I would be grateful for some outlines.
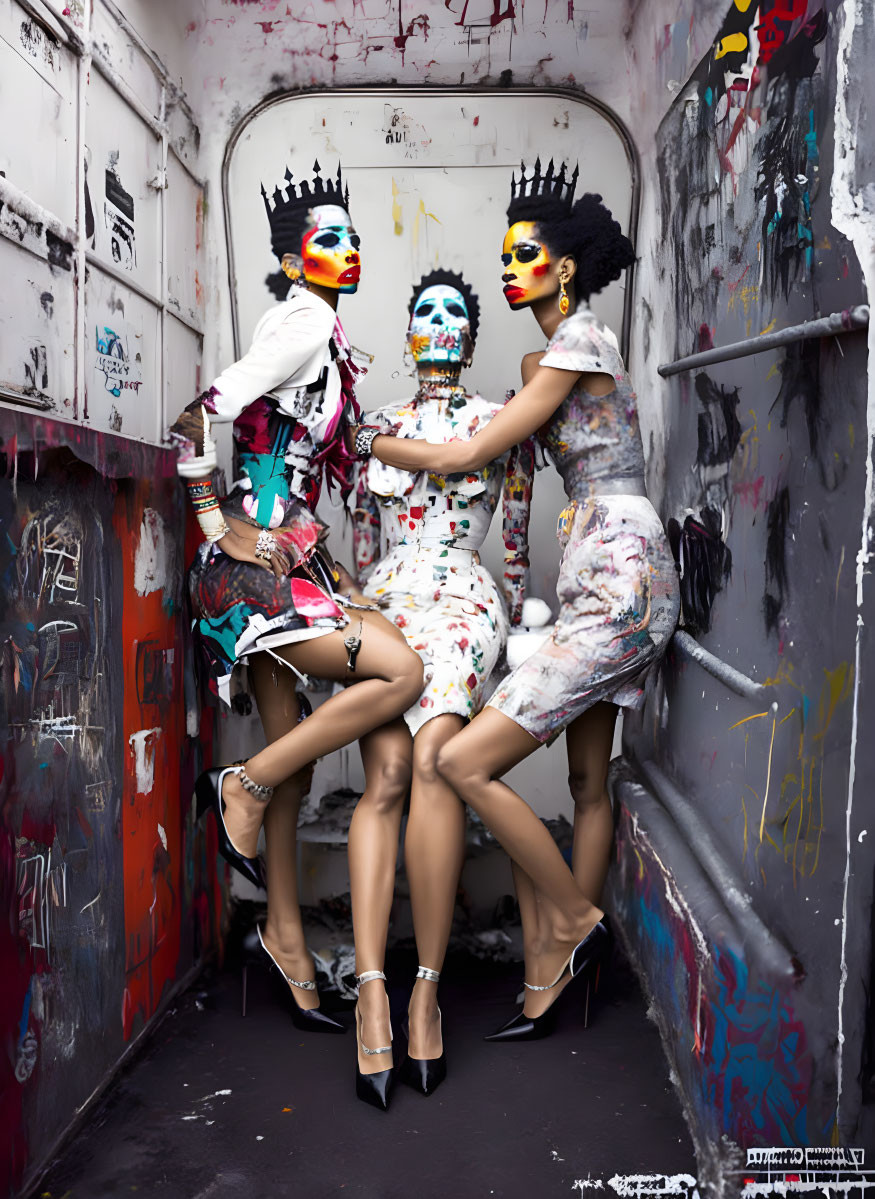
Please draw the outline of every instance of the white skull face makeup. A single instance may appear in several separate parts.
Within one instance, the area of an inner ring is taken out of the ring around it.
[[[417,298],[411,318],[407,337],[412,355],[417,363],[429,362],[462,364],[470,360],[473,347],[471,342],[469,316],[465,299],[457,289],[449,285],[441,284],[425,288]]]

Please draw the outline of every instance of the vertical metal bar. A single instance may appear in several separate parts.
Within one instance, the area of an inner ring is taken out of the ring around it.
[[[161,301],[159,323],[159,364],[158,368],[159,384],[157,425],[155,431],[155,442],[160,445],[163,439],[167,344],[166,324],[167,320],[167,303],[169,294],[167,253],[168,187],[168,135],[166,123],[167,88],[166,77],[161,81],[161,104],[160,123],[162,131],[160,137],[161,154],[160,177],[159,182],[163,183],[159,200],[161,259]]]
[[[87,100],[87,89],[91,62],[90,41],[90,4],[85,4],[84,9],[83,49],[78,59],[77,98],[76,172],[77,194],[76,212],[75,277],[75,379],[73,416],[76,421],[88,419],[86,384],[86,292],[85,167]]]

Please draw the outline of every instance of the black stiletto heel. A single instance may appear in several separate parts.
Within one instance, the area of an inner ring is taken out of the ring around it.
[[[300,1030],[316,1033],[341,1034],[346,1032],[345,1026],[322,1011],[319,1007],[310,1009],[302,1008],[298,1003],[291,989],[291,984],[307,991],[316,990],[316,981],[293,979],[285,973],[264,943],[260,926],[256,926],[257,940],[247,937],[246,950],[249,956],[243,967],[242,1014],[246,1016],[247,996],[248,964],[256,964],[266,969],[283,1004],[288,1009],[295,1027]]]
[[[395,1075],[394,1067],[370,1074],[363,1074],[359,1068],[357,1055],[356,1066],[356,1094],[359,1099],[383,1111],[388,1111],[392,1091],[394,1087]],[[365,1046],[362,1039],[361,1015],[356,1004],[355,1012],[357,1045],[365,1055],[372,1056],[383,1053],[392,1053],[390,1025],[390,1045],[372,1049]],[[385,980],[386,976],[382,971],[368,971],[356,977],[357,988],[367,982],[378,979]]]
[[[430,1096],[445,1079],[447,1074],[446,1055],[442,1048],[441,1056],[435,1059],[417,1059],[410,1056],[408,1051],[399,1070],[399,1080],[425,1096]],[[439,972],[420,966],[417,971],[416,978],[421,978],[437,983],[440,977]]]
[[[574,990],[579,993],[580,987],[585,985],[584,1025],[588,1028],[590,993],[593,980],[597,991],[601,964],[609,957],[613,941],[607,919],[603,917],[590,932],[576,947],[554,981],[546,987],[523,983],[527,989],[538,991],[551,990],[562,978],[568,969],[572,978],[551,1006],[540,1016],[529,1018],[522,1009],[499,1029],[485,1037],[485,1041],[528,1041],[542,1039],[554,1032],[560,1002],[568,1003],[567,995]]]
[[[246,778],[243,768],[238,766],[215,768],[200,775],[195,784],[196,806],[196,815],[199,820],[208,809],[214,812],[218,834],[219,851],[228,863],[256,887],[267,889],[262,862],[256,857],[248,857],[239,852],[231,840],[224,822],[224,803],[221,798],[224,778],[229,774],[236,774]],[[247,788],[261,800],[261,792],[267,793],[262,802],[268,802],[274,790],[250,782]]]

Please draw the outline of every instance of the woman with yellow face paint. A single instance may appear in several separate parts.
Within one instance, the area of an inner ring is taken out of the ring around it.
[[[564,164],[557,175],[551,162],[544,176],[537,161],[533,175],[514,180],[502,255],[504,294],[512,309],[530,308],[548,342],[546,349],[523,357],[523,387],[473,439],[443,445],[382,436],[379,430],[359,429],[355,443],[389,465],[411,471],[427,469],[441,474],[473,470],[536,431],[563,480],[569,503],[559,517],[557,532],[563,551],[557,588],[560,610],[552,635],[499,685],[486,707],[442,749],[437,771],[475,809],[512,858],[524,922],[527,989],[525,1007],[489,1040],[535,1039],[552,1029],[556,999],[574,979],[588,981],[611,942],[599,905],[612,836],[612,817],[605,784],[617,706],[638,707],[676,623],[679,604],[676,570],[659,517],[647,498],[636,398],[613,335],[590,311],[586,302],[634,260],[632,247],[597,195],[586,195],[573,204],[577,170],[569,181]],[[549,834],[525,802],[501,781],[502,775],[564,729],[567,733],[570,776],[576,811],[572,874]]]
[[[315,177],[296,186],[287,170],[287,187],[264,199],[274,252],[292,286],[288,298],[268,311],[257,324],[249,351],[182,413],[170,432],[179,453],[178,471],[186,481],[205,537],[189,574],[191,599],[213,692],[238,708],[248,703],[236,666],[245,665],[269,745],[243,765],[207,772],[197,782],[198,812],[214,811],[220,850],[231,865],[257,886],[266,883],[256,848],[260,826],[266,824],[268,917],[252,949],[269,970],[296,1026],[315,1032],[343,1032],[344,1027],[320,1011],[312,959],[305,943],[297,895],[295,848],[298,806],[309,781],[309,764],[400,715],[422,691],[422,663],[398,631],[376,611],[337,595],[337,576],[324,544],[327,531],[314,514],[323,480],[348,495],[353,462],[343,442],[346,423],[358,413],[353,386],[360,370],[336,313],[339,295],[356,292],[361,270],[360,249],[338,168],[336,181],[323,181],[316,163]],[[233,420],[238,480],[229,495],[217,500],[210,480],[217,461],[210,425]],[[306,721],[294,682],[310,675],[356,685],[327,700]],[[368,851],[355,818],[349,836],[350,858]]]

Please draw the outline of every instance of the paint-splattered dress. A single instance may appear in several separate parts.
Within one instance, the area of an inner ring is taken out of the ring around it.
[[[484,687],[501,655],[510,623],[519,623],[528,564],[528,528],[533,458],[531,442],[524,444],[475,473],[442,477],[423,472],[412,474],[386,465],[373,456],[359,472],[354,527],[354,547],[358,572],[365,578],[364,593],[379,603],[385,616],[397,625],[424,662],[426,683],[420,699],[404,715],[413,736],[430,718],[447,713],[470,718],[482,707]],[[410,402],[367,413],[367,421],[399,437],[422,438],[439,443],[472,437],[502,407],[456,387],[423,390]],[[505,561],[502,593],[477,556],[502,496]],[[389,551],[377,562],[381,543]]]
[[[553,632],[540,648],[501,682],[488,702],[542,742],[548,742],[585,710],[603,699],[631,709],[643,703],[645,682],[658,663],[676,624],[679,607],[677,571],[660,518],[646,496],[643,453],[636,398],[613,334],[586,308],[563,321],[549,343],[540,365],[572,371],[605,373],[614,376],[615,388],[605,396],[593,396],[578,382],[539,434],[545,448],[563,480],[569,503],[559,517],[557,533],[563,551],[557,587],[560,610]]]
[[[209,390],[188,408],[171,431],[180,455],[180,473],[205,478],[215,466],[215,449],[209,434],[210,423],[232,421],[239,479],[220,503],[224,514],[273,531],[296,563],[290,576],[280,579],[263,568],[225,556],[218,544],[201,544],[188,576],[197,628],[211,668],[211,686],[228,703],[233,667],[256,649],[271,652],[278,645],[319,636],[345,626],[349,620],[333,591],[329,559],[321,550],[327,531],[313,513],[324,481],[338,483],[344,494],[351,489],[353,462],[342,443],[345,422],[359,414],[353,393],[356,376],[361,373],[335,312],[319,297],[295,287],[288,300],[269,309],[256,327],[248,354],[219,375]]]

